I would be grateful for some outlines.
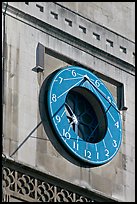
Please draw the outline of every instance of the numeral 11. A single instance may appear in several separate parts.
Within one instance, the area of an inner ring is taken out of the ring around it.
[[[78,150],[79,146],[79,144],[75,142],[73,142],[73,148],[77,150]]]

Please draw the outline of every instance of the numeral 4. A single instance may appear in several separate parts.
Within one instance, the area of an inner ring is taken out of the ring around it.
[[[118,120],[115,124],[116,127],[119,128],[119,123]]]

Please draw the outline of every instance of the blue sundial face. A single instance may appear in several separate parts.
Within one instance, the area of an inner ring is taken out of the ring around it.
[[[108,162],[115,156],[119,149],[121,144],[122,132],[121,117],[115,101],[112,95],[108,89],[100,79],[91,72],[86,69],[76,66],[69,66],[64,68],[60,69],[56,72],[49,85],[47,102],[50,119],[57,136],[65,147],[67,148],[72,155],[80,161],[95,165],[100,165],[104,164]]]

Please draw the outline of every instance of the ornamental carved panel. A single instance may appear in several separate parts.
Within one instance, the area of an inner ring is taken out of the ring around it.
[[[78,194],[69,190],[60,187],[55,185],[33,177],[15,170],[13,170],[7,167],[3,167],[3,202],[6,202],[10,201],[10,200],[11,195],[13,197],[18,198],[23,201],[42,202],[93,202],[95,201],[91,199]]]

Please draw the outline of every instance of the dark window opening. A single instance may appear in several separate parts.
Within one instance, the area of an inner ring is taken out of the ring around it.
[[[120,51],[126,54],[127,52],[126,48],[121,46],[120,47]]]
[[[113,47],[113,41],[106,39],[106,44],[110,46],[111,47]]]
[[[39,8],[42,13],[44,10],[43,6],[41,6],[37,4],[36,3],[36,7],[38,7]]]
[[[97,40],[100,40],[100,35],[96,33],[93,33],[93,38]]]
[[[72,21],[68,19],[65,18],[65,22],[70,26],[72,27]]]
[[[84,27],[79,25],[80,30],[84,33],[86,34],[86,28]]]
[[[58,14],[54,12],[50,11],[52,12],[50,12],[51,14],[54,18],[54,19],[58,20]]]

